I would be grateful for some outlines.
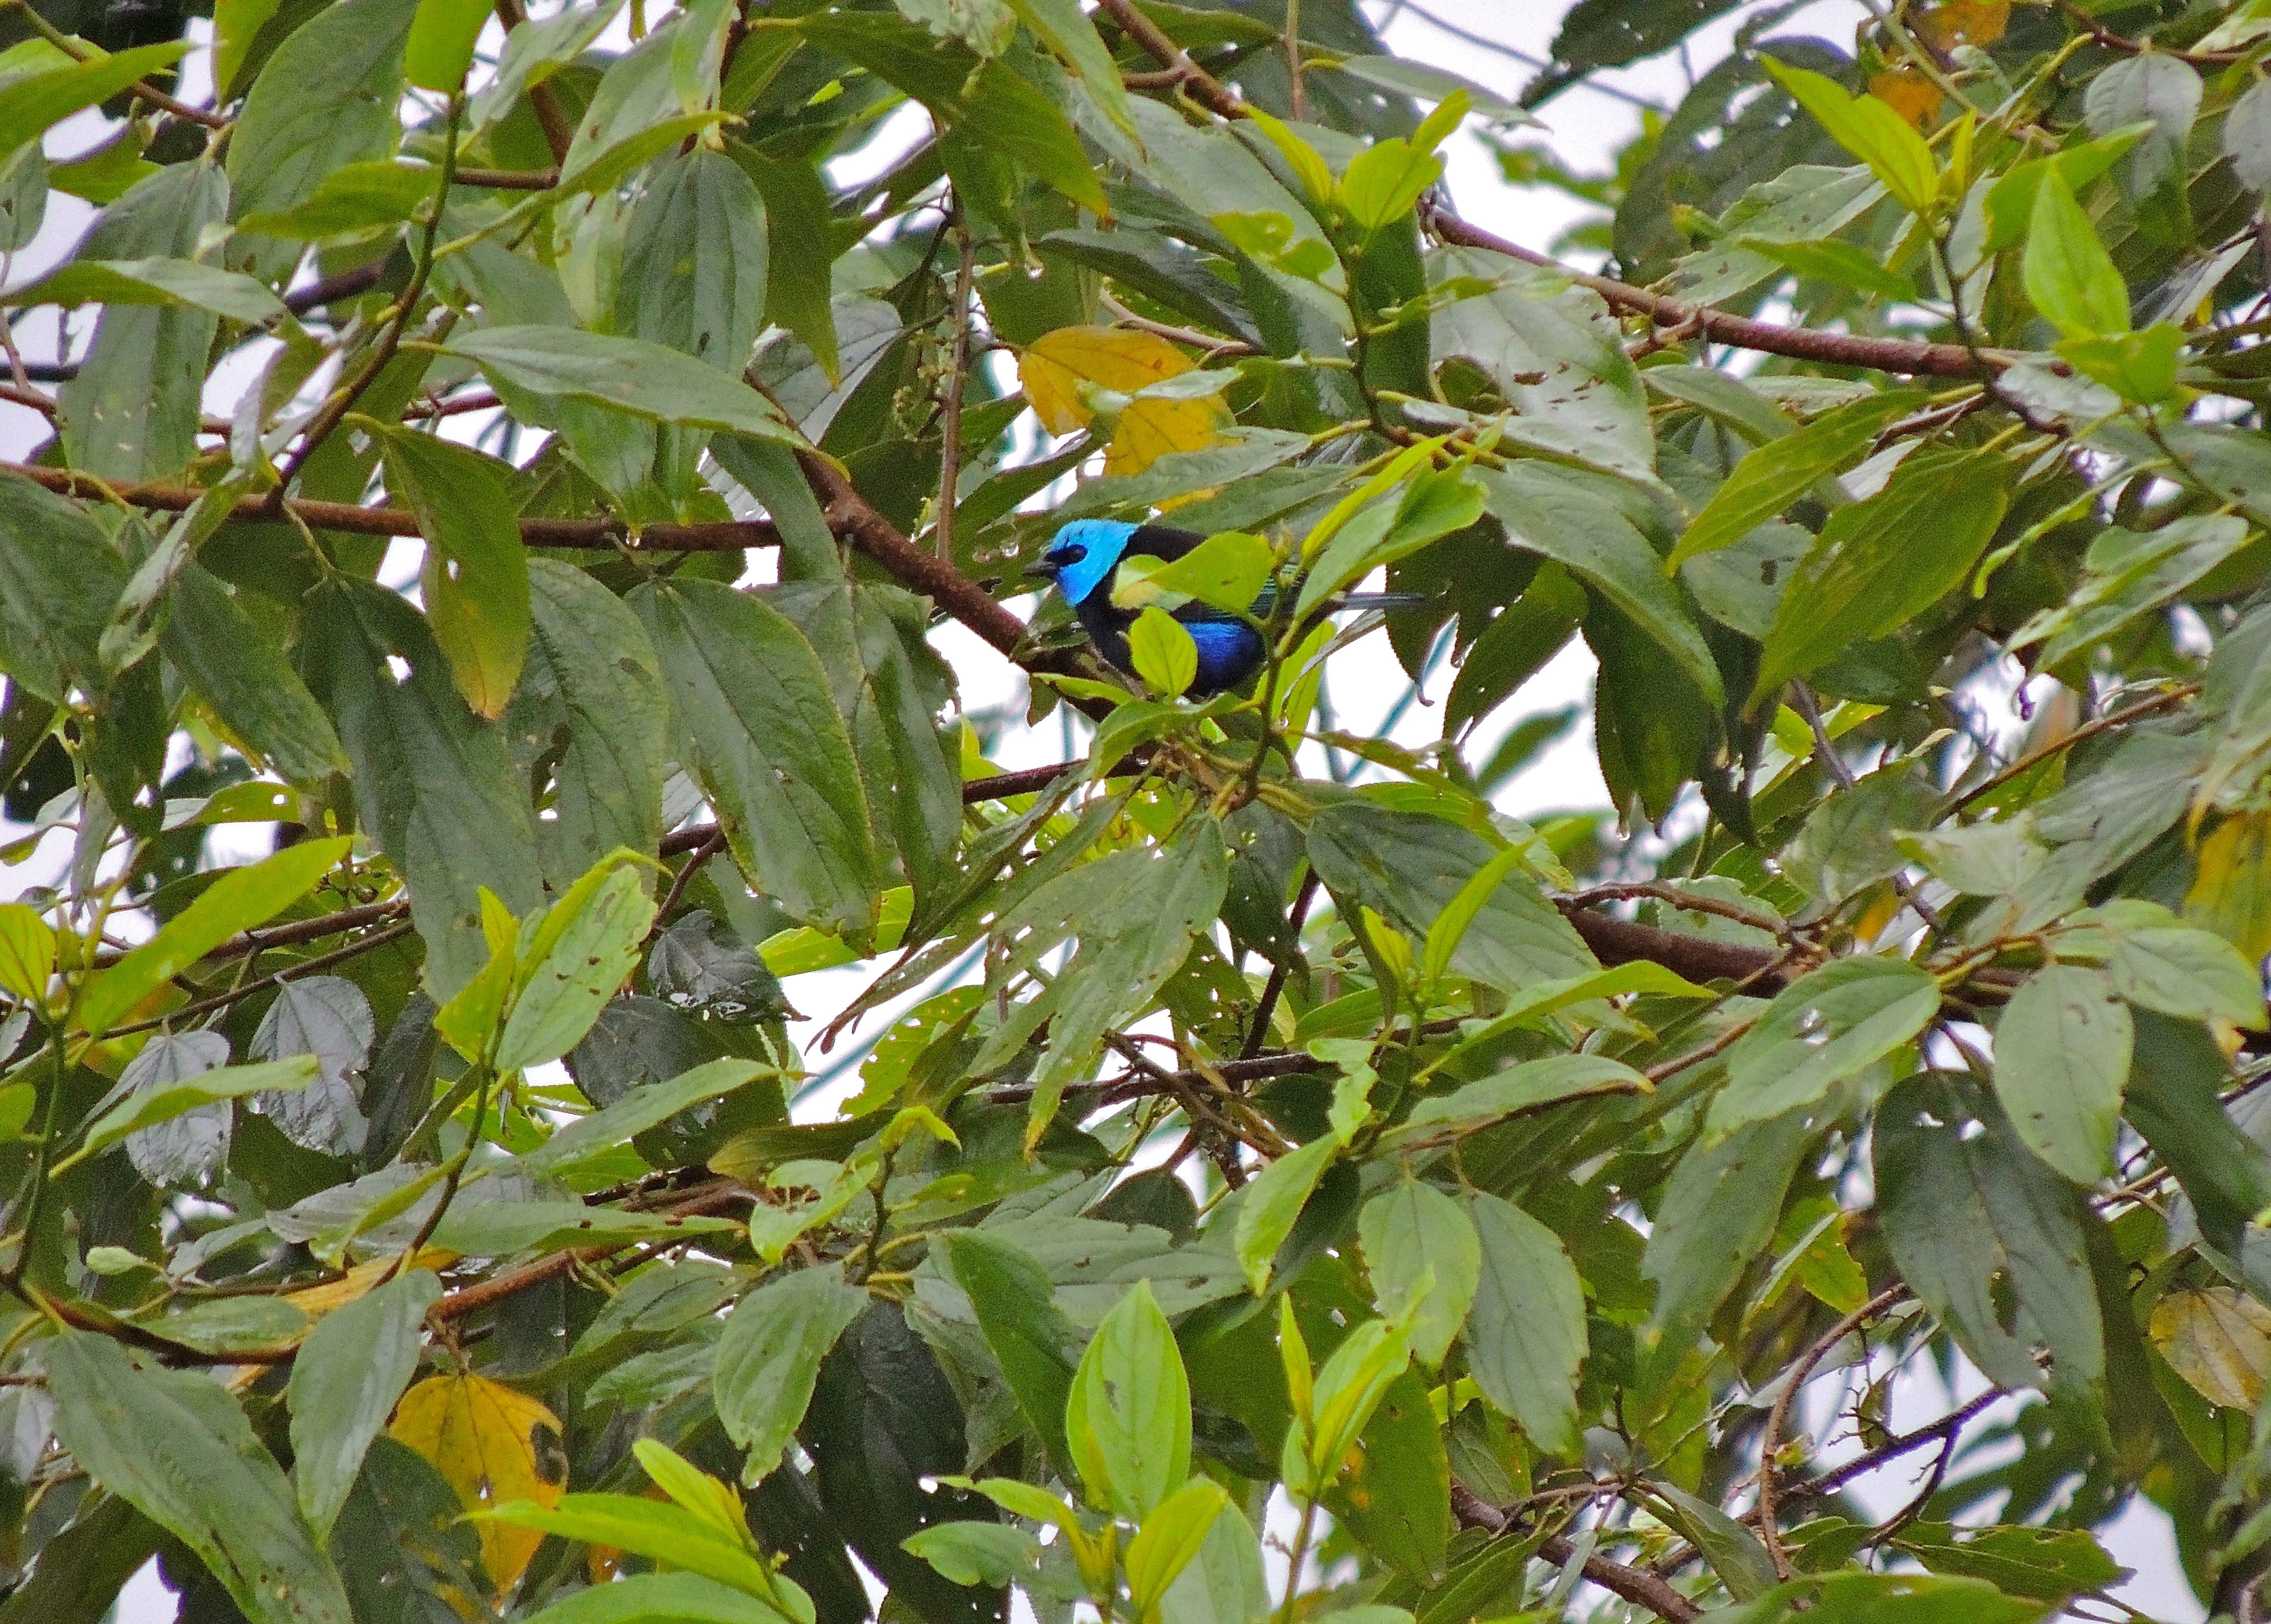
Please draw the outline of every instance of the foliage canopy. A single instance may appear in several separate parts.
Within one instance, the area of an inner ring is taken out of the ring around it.
[[[1776,6],[1599,180],[1571,175],[1523,122],[1590,75],[1675,47],[1732,0],[1582,0],[1528,85],[1472,83],[1389,55],[1350,0],[710,0],[484,9],[465,0],[220,0],[210,32],[212,107],[181,101],[178,9],[16,6],[0,68],[0,250],[25,250],[57,193],[101,210],[63,263],[0,296],[9,315],[76,309],[64,353],[12,363],[5,397],[53,432],[0,477],[0,783],[39,884],[0,908],[0,1622],[95,1620],[153,1554],[194,1620],[284,1624],[1001,1619],[1010,1603],[1153,1624],[1629,1617],[2000,1623],[2090,1606],[2121,1575],[2092,1533],[2141,1494],[2167,1509],[2201,1597],[2243,1619],[2271,1559],[2271,1124],[2260,963],[2271,945],[2271,449],[2266,433],[2271,6],[1902,4],[1845,44],[1779,34]],[[1134,671],[1100,664],[1054,597],[1020,619],[1021,571],[1067,517],[1162,520],[1210,539],[1122,583]],[[1569,718],[1523,717],[1525,684],[1576,638],[1598,663],[1591,727],[1617,813],[1521,821],[1491,798]],[[1438,148],[1463,124],[1508,170],[1597,205],[1566,251],[1606,251],[1618,278],[1584,275],[1454,212]],[[1327,675],[1356,638],[1381,635],[1442,718],[1437,743],[1336,730]],[[1252,690],[1190,702],[1187,603],[1256,614],[1270,655]],[[959,708],[949,622],[1031,674],[1030,714]],[[865,989],[811,1046],[791,1041],[800,977],[856,964]],[[1077,760],[1004,774],[987,753],[1057,710]],[[1934,1369],[1988,1390],[1902,1433],[1889,1397]],[[872,182],[830,175],[892,119],[921,127]],[[1336,596],[1381,577],[1425,605],[1334,619]],[[838,1115],[789,1109],[850,1052],[860,1086]],[[41,137],[99,106],[112,133],[67,162]],[[414,582],[382,571],[396,538],[423,544]]]

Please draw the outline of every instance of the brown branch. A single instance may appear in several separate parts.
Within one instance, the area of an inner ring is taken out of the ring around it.
[[[2171,48],[2155,41],[2134,39],[2121,34],[2099,21],[2074,0],[2058,0],[2059,7],[2069,21],[2104,48],[2132,56],[2151,53],[2167,56],[2195,66],[2221,67],[2246,60],[2252,53],[2245,48],[2220,51],[2191,51]]]
[[[1798,359],[1908,374],[1975,378],[1980,374],[1980,361],[1997,368],[2020,359],[2015,352],[1987,351],[1976,358],[1961,345],[1873,337],[1778,325],[1685,302],[1609,278],[1590,275],[1482,229],[1442,209],[1423,207],[1423,221],[1445,242],[1495,252],[1554,271],[1598,293],[1613,307],[1646,316],[1661,327],[1690,329],[1719,344]],[[1244,117],[1248,108],[1236,95],[1199,66],[1130,0],[1099,0],[1099,9],[1165,69],[1177,90],[1226,120]]]
[[[577,1267],[626,1249],[635,1242],[572,1248],[543,1257],[499,1276],[468,1286],[443,1298],[429,1313],[428,1318],[444,1324],[465,1317],[524,1291],[570,1272]],[[719,1180],[660,1210],[676,1217],[705,1215],[753,1200],[750,1191],[729,1181]]]
[[[1991,1388],[1938,1420],[1894,1438],[1859,1457],[1784,1491],[1782,1497],[1784,1503],[1801,1498],[1821,1498],[1835,1494],[1847,1483],[1930,1442],[1947,1440],[1991,1405],[2006,1396],[2001,1390]]]
[[[1448,243],[1498,253],[1555,272],[1600,294],[1611,306],[1643,315],[1665,327],[1689,327],[1711,341],[1734,347],[1826,364],[1849,366],[1903,374],[1973,379],[1981,375],[1981,363],[1998,370],[2022,359],[2018,352],[1982,350],[1977,360],[1961,344],[1893,338],[1781,325],[1687,303],[1612,278],[1584,273],[1475,226],[1441,209],[1428,211],[1426,219],[1439,238]]]
[[[1268,1035],[1276,1006],[1289,976],[1291,959],[1300,953],[1299,937],[1308,912],[1320,885],[1320,877],[1313,867],[1306,874],[1288,916],[1289,940],[1286,958],[1277,962],[1263,990],[1240,1057],[1247,1060],[1257,1057]]]
[[[616,518],[584,520],[531,518],[519,521],[523,544],[535,547],[664,552],[728,552],[778,545],[778,530],[769,523],[757,521],[652,525],[636,533]],[[369,535],[410,537],[421,535],[415,516],[408,509],[290,498],[282,508],[313,528]],[[0,471],[19,475],[59,493],[101,500],[108,494],[101,483],[74,471],[0,462]],[[200,489],[153,484],[116,486],[116,494],[131,506],[182,512],[207,494]],[[230,515],[234,520],[256,522],[272,519],[266,496],[240,499]]]
[[[287,980],[320,969],[375,949],[409,933],[413,927],[406,919],[324,953],[285,967],[238,987],[141,1022],[110,1029],[102,1034],[106,1042],[192,1019],[227,1007]]]
[[[524,93],[556,162],[563,163],[574,138],[574,124],[556,100],[548,84],[527,85]],[[508,34],[529,20],[522,0],[495,0],[494,11]]]
[[[381,258],[315,282],[282,296],[283,304],[295,315],[303,315],[315,308],[361,295],[375,287],[382,278],[389,261]]]
[[[559,184],[560,173],[557,168],[529,171],[458,167],[451,178],[451,185],[477,189],[518,190],[538,192],[551,190]]]
[[[1767,1418],[1762,1435],[1754,1518],[1762,1543],[1779,1579],[1790,1579],[1793,1570],[1780,1541],[1773,1482],[1774,1457],[1797,1399],[1816,1366],[1846,1337],[1908,1294],[1904,1285],[1887,1287],[1844,1317],[1809,1347],[1788,1373]]]
[[[1625,1601],[1645,1609],[1672,1624],[1688,1624],[1702,1616],[1701,1609],[1655,1573],[1612,1560],[1595,1552],[1585,1555],[1581,1570],[1584,1578]],[[1497,1534],[1506,1532],[1512,1519],[1456,1481],[1450,1490],[1453,1508],[1462,1524]],[[1538,1546],[1537,1555],[1548,1562],[1566,1566],[1576,1554],[1575,1546],[1565,1535],[1547,1534]]]
[[[818,452],[797,453],[806,478],[819,499],[830,530],[884,567],[903,584],[934,599],[939,606],[1003,655],[1016,660],[1027,632],[1025,624],[952,565],[915,546],[860,495],[846,476],[832,463]]]

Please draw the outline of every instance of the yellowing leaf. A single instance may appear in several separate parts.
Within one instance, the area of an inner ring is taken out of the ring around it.
[[[391,1435],[428,1459],[471,1511],[510,1501],[530,1501],[548,1509],[557,1504],[565,1486],[566,1461],[561,1449],[562,1425],[547,1406],[493,1380],[469,1373],[429,1377],[405,1392],[389,1431]],[[502,1598],[512,1589],[545,1536],[540,1531],[484,1520],[478,1524],[483,1561]]]
[[[1948,0],[1917,19],[1917,33],[1943,51],[1962,44],[1984,46],[1999,41],[2007,30],[2011,9],[2010,0]]]
[[[1867,86],[1868,93],[1893,108],[1907,122],[1920,129],[1927,127],[1945,100],[1944,93],[1922,72],[1905,63],[1885,70],[1872,77]]]
[[[288,1294],[286,1300],[313,1321],[362,1298],[398,1271],[398,1258],[391,1254],[354,1266],[341,1278]],[[443,1249],[427,1247],[408,1262],[398,1265],[402,1272],[421,1268],[438,1272],[456,1260],[458,1255]]]
[[[2187,922],[2224,937],[2252,964],[2271,953],[2271,813],[2260,812],[2226,818],[2199,845],[2197,877],[2185,901],[2184,915]]]
[[[1098,414],[1094,389],[1128,395],[1194,369],[1192,361],[1168,342],[1151,335],[1103,327],[1068,327],[1048,332],[1023,352],[1019,372],[1029,403],[1052,434],[1068,434],[1088,426]],[[1217,395],[1191,399],[1131,399],[1120,412],[1106,454],[1106,471],[1114,475],[1139,472],[1162,456],[1211,445],[1231,418]]]
[[[2230,1408],[2252,1409],[2263,1389],[2267,1369],[2271,1368],[2271,1310],[2235,1287],[2216,1287],[2172,1293],[2156,1303],[2148,1323],[2151,1339],[2174,1370],[2213,1404]]]

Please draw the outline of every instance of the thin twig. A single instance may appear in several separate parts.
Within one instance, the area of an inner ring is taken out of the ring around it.
[[[1240,1057],[1250,1059],[1258,1055],[1270,1033],[1276,1005],[1286,983],[1291,962],[1300,952],[1299,939],[1307,913],[1321,883],[1317,871],[1313,867],[1306,874],[1288,915],[1288,938],[1284,956],[1275,963],[1256,1008]]]
[[[958,259],[953,286],[953,336],[942,409],[941,473],[934,526],[934,551],[940,560],[950,562],[953,557],[954,523],[961,466],[961,430],[965,376],[970,365],[975,245],[958,193],[952,203],[951,228],[957,243]]]
[[[301,436],[300,442],[266,501],[272,516],[281,516],[287,492],[316,452],[398,352],[404,333],[425,290],[431,271],[448,193],[456,171],[458,141],[465,103],[461,92],[450,100],[436,182],[409,282],[394,302],[369,354],[354,376],[334,391]]]
[[[1655,1574],[1592,1553],[1586,1555],[1580,1568],[1585,1579],[1626,1601],[1646,1609],[1672,1624],[1688,1624],[1702,1616],[1701,1609]],[[1513,1519],[1455,1480],[1449,1492],[1454,1510],[1461,1524],[1500,1535],[1508,1531]],[[1577,1554],[1573,1542],[1560,1534],[1547,1534],[1536,1552],[1543,1561],[1566,1566]]]
[[[1809,687],[1801,681],[1790,684],[1794,707],[1807,724],[1815,741],[1816,752],[1843,789],[1852,790],[1858,781],[1829,736],[1817,702]],[[1890,878],[1897,894],[1938,937],[1945,934],[1945,926],[1936,909],[1922,898],[1920,888],[1903,873],[1896,871]]]
[[[574,140],[574,123],[561,108],[548,84],[540,83],[528,85],[524,93],[556,162],[563,163]],[[529,20],[522,0],[495,0],[494,11],[508,35]]]
[[[1796,1400],[1817,1365],[1846,1337],[1908,1294],[1906,1286],[1897,1284],[1880,1292],[1843,1318],[1807,1349],[1790,1371],[1768,1413],[1762,1434],[1756,1509],[1754,1514],[1762,1543],[1779,1579],[1791,1578],[1793,1570],[1782,1546],[1776,1520],[1773,1461]]]
[[[320,955],[283,968],[219,995],[190,1004],[160,1016],[106,1032],[105,1040],[113,1040],[197,1018],[231,1005],[258,992],[376,949],[410,933],[415,926],[405,920]]]
[[[2023,755],[1969,790],[1963,791],[1950,804],[1943,816],[1960,812],[1973,802],[2027,773],[2046,759],[2067,750],[2090,738],[2141,716],[2169,708],[2199,693],[2198,684],[2183,683],[2151,698],[2081,724],[2068,733]]]

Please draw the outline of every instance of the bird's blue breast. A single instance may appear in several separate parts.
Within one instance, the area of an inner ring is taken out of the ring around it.
[[[1253,627],[1233,621],[1203,620],[1185,622],[1197,652],[1196,675],[1188,693],[1198,698],[1237,687],[1258,670],[1265,656],[1262,638]]]

